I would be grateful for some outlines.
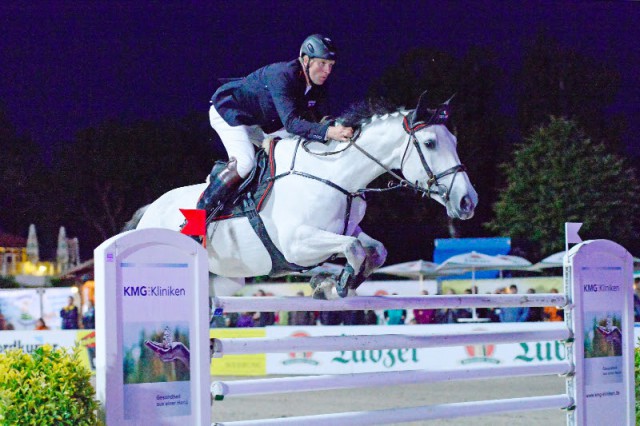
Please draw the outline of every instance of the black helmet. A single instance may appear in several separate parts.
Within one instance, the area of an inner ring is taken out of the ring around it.
[[[318,34],[314,34],[307,37],[304,41],[301,47],[299,56],[307,55],[310,58],[318,58],[332,60],[336,60],[336,50],[331,39]]]

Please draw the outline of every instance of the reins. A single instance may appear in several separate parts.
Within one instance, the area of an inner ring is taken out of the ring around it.
[[[308,146],[311,142],[298,137],[289,170],[268,179],[273,181],[291,175],[295,175],[321,182],[333,188],[347,196],[347,202],[344,225],[342,234],[346,234],[350,217],[353,199],[359,197],[364,199],[367,192],[383,192],[403,188],[409,188],[431,198],[432,193],[441,196],[446,203],[449,199],[451,190],[458,172],[465,171],[464,165],[459,164],[437,174],[433,173],[426,160],[415,135],[416,132],[431,124],[424,122],[419,122],[411,126],[406,115],[403,120],[403,130],[409,135],[402,158],[400,169],[404,165],[411,143],[416,148],[422,165],[428,177],[426,189],[418,185],[418,182],[412,183],[388,167],[356,143],[361,133],[361,128],[357,128],[353,137],[349,139],[345,147],[334,151],[324,152],[315,152],[310,150]],[[340,154],[352,147],[356,149],[379,166],[387,173],[398,180],[398,184],[391,184],[386,188],[362,188],[352,192],[345,189],[331,181],[308,173],[295,170],[295,164],[298,151],[300,147],[310,155],[321,157]],[[453,173],[451,183],[448,188],[437,181]],[[435,185],[436,190],[432,189]]]

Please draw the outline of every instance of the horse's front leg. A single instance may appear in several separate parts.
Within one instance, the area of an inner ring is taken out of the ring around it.
[[[361,240],[353,236],[340,235],[307,225],[303,225],[298,227],[292,235],[288,248],[283,244],[283,253],[288,261],[303,265],[310,265],[326,259],[335,254],[344,255],[347,263],[336,287],[339,295],[344,298],[348,293],[349,285],[354,277],[358,275],[365,266],[365,260],[367,256],[367,251],[363,245]]]
[[[365,266],[362,272],[365,274],[365,278],[369,276],[377,269],[383,265],[386,260],[387,254],[387,250],[383,244],[379,241],[374,239],[364,232],[359,226],[354,234],[362,244],[367,254],[365,261]]]
[[[387,256],[387,251],[383,244],[364,233],[360,227],[358,227],[354,233],[365,249],[366,255],[363,268],[360,271],[349,283],[349,288],[356,290],[355,289],[363,282],[377,269],[384,264]]]

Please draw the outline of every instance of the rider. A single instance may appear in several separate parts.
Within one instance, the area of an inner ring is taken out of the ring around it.
[[[317,33],[306,38],[301,46],[298,58],[288,62],[275,63],[261,68],[244,78],[226,83],[217,90],[211,100],[209,115],[211,125],[218,134],[229,156],[229,161],[224,169],[214,168],[210,175],[209,184],[198,201],[197,208],[209,211],[225,201],[250,173],[254,166],[255,150],[253,144],[260,145],[265,133],[270,134],[283,128],[290,134],[297,135],[310,140],[325,142],[330,140],[347,141],[353,136],[353,128],[329,123],[318,123],[326,111],[326,90],[323,86],[331,73],[336,60],[336,50],[331,40]]]

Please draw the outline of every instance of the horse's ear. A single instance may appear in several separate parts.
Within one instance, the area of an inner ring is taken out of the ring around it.
[[[450,107],[449,102],[454,98],[455,94],[446,101],[438,107],[435,111],[431,110],[433,112],[431,116],[427,122],[430,125],[441,124],[445,124],[449,117],[450,113]]]
[[[429,110],[427,107],[427,92],[426,90],[420,95],[417,107],[415,109],[411,114],[410,121],[413,127],[416,123],[420,122],[425,121],[430,117],[434,110]]]

